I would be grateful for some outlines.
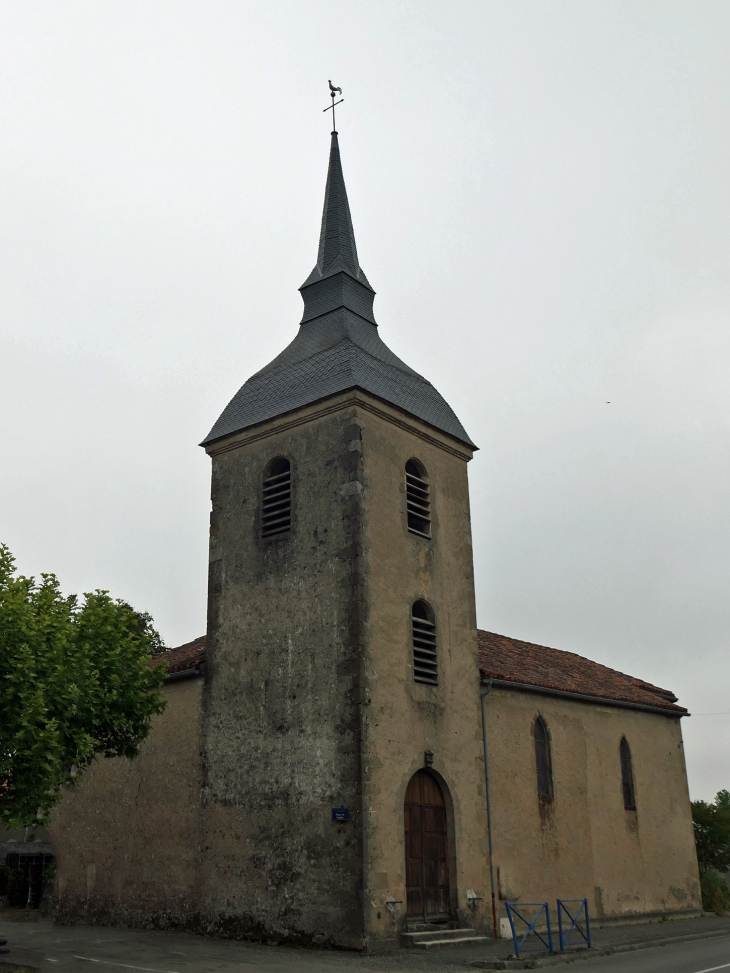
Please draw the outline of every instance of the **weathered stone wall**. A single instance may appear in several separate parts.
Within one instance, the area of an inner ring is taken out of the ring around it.
[[[700,907],[699,879],[693,836],[680,721],[651,713],[496,688],[486,697],[494,853],[502,898],[554,902],[556,898],[587,897],[592,915],[598,918],[636,913],[681,911]],[[538,715],[544,719],[550,735],[554,788],[553,803],[538,799],[533,728]],[[624,809],[619,753],[620,740],[625,735],[631,750],[637,810]]]
[[[467,467],[471,452],[445,436],[380,404],[376,410],[358,409],[364,459],[365,577],[369,612],[364,630],[364,670],[368,704],[364,715],[365,919],[369,942],[392,939],[405,928],[406,907],[404,823],[404,796],[409,780],[424,764],[424,751],[433,751],[433,769],[445,793],[449,832],[451,917],[466,925],[481,926],[484,921],[488,881],[486,813],[480,765],[479,681]],[[437,688],[414,682],[411,607],[419,599],[425,600],[435,613],[439,674]],[[418,460],[427,473],[431,494],[432,538],[427,540],[407,531],[405,465],[410,458]],[[470,888],[484,901],[470,906],[465,897]]]
[[[168,703],[164,713],[154,718],[151,734],[137,759],[96,759],[77,788],[68,789],[52,818],[49,835],[57,854],[56,893],[59,919],[165,926],[194,924],[198,909],[197,890],[201,853],[200,787],[200,713],[202,678],[189,678],[164,684]]]
[[[361,584],[361,502],[359,430],[342,396],[332,404],[299,411],[296,421],[279,419],[212,448],[213,462],[207,669],[205,694],[204,787],[206,850],[200,897],[203,911],[222,931],[271,939],[362,947],[362,855],[360,801],[360,619],[364,609]],[[263,473],[272,457],[288,457],[292,467],[293,527],[289,534],[268,539],[260,537],[260,498]],[[345,824],[332,823],[332,807],[348,806],[351,820]]]

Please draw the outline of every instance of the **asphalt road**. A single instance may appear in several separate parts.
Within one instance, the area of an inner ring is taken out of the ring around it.
[[[718,940],[703,941],[636,951],[617,955],[612,957],[598,957],[583,961],[572,963],[565,967],[571,973],[640,973],[708,973],[714,971],[730,973],[730,937],[723,937]],[[556,970],[561,970],[562,964],[552,968]]]
[[[27,964],[48,973],[189,973],[437,973],[476,973],[470,962],[476,957],[492,951],[473,950],[465,952],[453,947],[436,951],[404,950],[382,954],[370,954],[292,949],[205,938],[181,933],[89,927],[59,927],[46,920],[35,922],[0,922],[0,935],[8,938],[12,953],[0,959],[0,973],[3,960],[17,964]],[[718,938],[622,953],[607,957],[595,956],[549,967],[570,973],[730,973],[730,934]]]

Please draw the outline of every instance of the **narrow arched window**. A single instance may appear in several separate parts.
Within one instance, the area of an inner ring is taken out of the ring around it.
[[[271,461],[265,471],[263,480],[261,532],[263,537],[271,536],[288,532],[291,528],[291,465],[288,459],[280,457]]]
[[[425,469],[412,458],[405,464],[407,517],[408,529],[412,532],[427,537],[431,537],[430,489]]]
[[[434,614],[430,607],[423,601],[416,601],[412,607],[412,630],[414,681],[434,685],[438,685],[438,668],[436,627]]]
[[[543,798],[553,798],[553,786],[550,745],[547,727],[542,717],[538,717],[535,722],[534,729],[538,795]]]
[[[620,759],[623,797],[624,803],[625,810],[636,810],[634,785],[632,767],[631,752],[626,738],[622,737],[620,745]]]

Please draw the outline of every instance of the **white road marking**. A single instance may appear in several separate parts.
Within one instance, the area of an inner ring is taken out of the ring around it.
[[[150,968],[120,963],[113,961],[107,961],[90,957],[76,956],[73,958],[77,959],[104,965],[133,970],[142,971],[146,973],[178,973],[178,971],[163,970],[159,968]]]
[[[715,971],[730,968],[730,963],[727,963],[720,966],[704,969],[706,970],[695,971],[695,973],[712,973]]]

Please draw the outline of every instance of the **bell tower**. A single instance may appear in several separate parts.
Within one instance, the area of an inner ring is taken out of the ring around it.
[[[467,469],[474,446],[451,408],[432,385],[393,354],[382,341],[373,314],[374,291],[360,266],[341,165],[338,135],[333,131],[316,265],[300,289],[305,307],[298,331],[290,345],[239,389],[202,444],[212,459],[208,642],[203,728],[205,862],[201,890],[202,911],[230,933],[294,942],[364,948],[395,939],[411,922],[454,921],[479,926],[481,914],[466,892],[488,886],[479,717],[479,684]]]

